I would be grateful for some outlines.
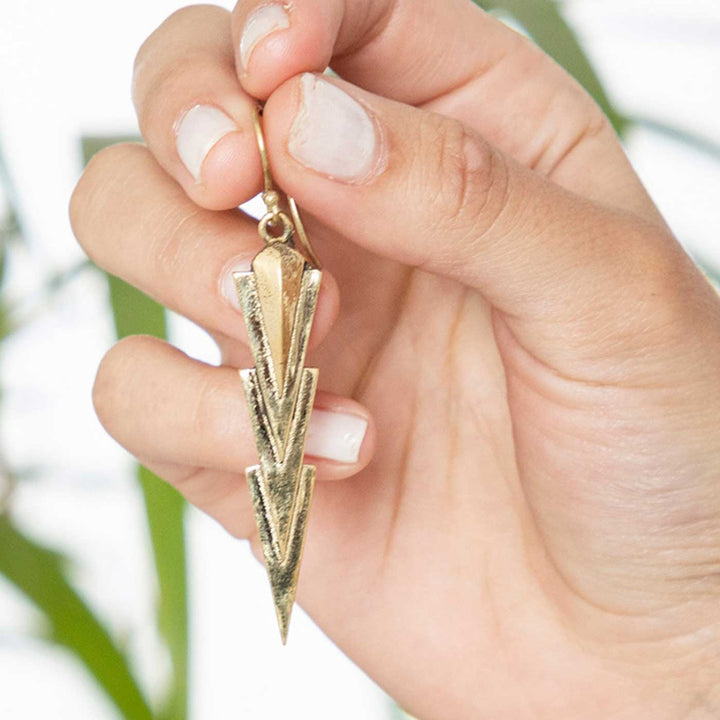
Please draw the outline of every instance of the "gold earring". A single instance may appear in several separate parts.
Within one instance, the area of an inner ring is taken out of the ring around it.
[[[234,273],[234,280],[248,332],[255,369],[240,370],[260,463],[245,469],[282,639],[285,644],[295,596],[316,467],[303,464],[305,440],[317,386],[318,370],[304,368],[307,344],[315,310],[321,279],[319,264],[306,235],[294,199],[287,197],[291,217],[281,210],[279,194],[273,187],[258,107],[254,115],[254,125],[262,162],[264,181],[263,200],[268,211],[259,221],[258,230],[266,245],[253,259],[251,271]],[[296,243],[302,247],[305,256],[295,248]]]

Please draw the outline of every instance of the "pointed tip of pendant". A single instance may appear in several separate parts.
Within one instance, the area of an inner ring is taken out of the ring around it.
[[[276,604],[276,613],[282,642],[283,646],[287,644],[287,640],[291,615],[293,606],[293,601],[280,604]]]

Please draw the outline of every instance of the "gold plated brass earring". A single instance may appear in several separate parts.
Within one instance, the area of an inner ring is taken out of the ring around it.
[[[318,370],[304,368],[307,344],[315,310],[321,279],[319,263],[305,234],[294,199],[287,198],[291,217],[280,209],[280,195],[273,187],[261,125],[260,113],[257,109],[253,118],[262,161],[265,188],[262,197],[268,211],[259,221],[258,230],[266,245],[253,259],[251,271],[234,273],[234,280],[248,332],[255,369],[240,370],[260,463],[247,468],[246,473],[283,643],[286,639],[295,597],[309,508],[315,477],[315,467],[303,464],[304,446],[318,379]]]

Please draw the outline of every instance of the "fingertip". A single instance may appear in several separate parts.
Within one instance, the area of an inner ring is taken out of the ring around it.
[[[339,313],[340,301],[340,293],[336,280],[328,271],[323,270],[314,319],[308,342],[310,348],[318,346],[324,339],[330,331]],[[241,272],[247,272],[251,270],[253,256],[244,254],[229,259],[225,264],[218,279],[218,290],[227,307],[232,308],[236,315],[242,317],[241,305],[237,293],[234,274]],[[248,344],[248,337],[246,327],[241,319],[225,331],[227,335]]]
[[[199,205],[210,210],[228,210],[236,207],[252,198],[262,189],[262,168],[254,137],[249,127],[239,129],[224,136],[210,149],[202,162],[198,181],[188,174],[186,190],[191,199]]]
[[[335,279],[328,271],[323,270],[321,283],[315,315],[309,339],[309,347],[315,347],[320,344],[330,331],[338,315],[340,307],[340,295],[339,288]]]
[[[322,72],[330,62],[336,37],[342,17],[338,3],[297,2],[290,4],[277,3],[239,2],[233,12],[232,27],[238,76],[243,87],[250,95],[265,100],[286,80],[300,73],[310,71]]]
[[[274,90],[266,102],[263,111],[263,124],[266,141],[271,160],[275,160],[273,149],[278,148],[287,149],[287,140],[290,135],[290,131],[302,100],[302,79],[304,74],[302,73],[286,80]]]
[[[320,480],[340,480],[354,476],[367,466],[371,461],[375,451],[376,433],[372,415],[363,405],[351,399],[319,391],[315,400],[315,404],[308,429],[305,451],[308,461],[316,466]]]

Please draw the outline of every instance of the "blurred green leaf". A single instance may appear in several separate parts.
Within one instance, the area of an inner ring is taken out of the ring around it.
[[[641,116],[632,116],[629,119],[634,125],[667,137],[693,148],[719,161],[720,161],[720,145],[711,139],[692,132],[655,119]]]
[[[0,297],[0,343],[9,335],[10,335],[14,328],[14,324],[11,318],[11,313],[6,303],[2,297]]]
[[[705,274],[712,284],[720,291],[720,269],[712,264],[701,258],[694,258],[696,263]]]
[[[608,118],[618,134],[622,135],[628,127],[628,120],[618,112],[609,99],[590,61],[574,32],[564,19],[559,4],[556,0],[475,0],[476,4],[487,10],[502,10],[508,13],[518,21],[541,48],[580,82],[595,100]]]
[[[72,651],[87,668],[126,720],[153,720],[153,713],[131,673],[127,659],[115,644],[106,630],[64,576],[60,556],[24,535],[12,524],[7,512],[0,515],[0,572],[32,601],[44,614],[50,626],[52,640]]]
[[[50,629],[50,639],[73,652],[89,671],[126,720],[152,720],[156,717],[131,673],[127,659],[113,641],[110,634],[65,577],[60,556],[27,537],[13,526],[5,508],[11,500],[5,495],[0,513],[0,572],[35,604],[44,615]],[[14,192],[0,155],[0,178],[10,209],[0,221],[0,270],[4,270],[8,243],[20,234],[20,226],[12,204]],[[69,269],[50,276],[44,283],[42,293],[44,299],[59,291],[90,263],[84,261]],[[0,339],[32,318],[18,319],[16,309],[10,308],[4,299],[0,298]],[[149,504],[157,503],[153,490],[145,488],[148,478],[143,478],[143,491],[151,497]],[[178,708],[177,718],[183,720],[185,703],[181,701],[171,705]],[[173,518],[172,508],[178,505],[177,498],[162,499],[172,509],[168,517]],[[184,579],[184,545],[181,541],[181,572]],[[169,534],[163,530],[164,519],[159,523],[161,539]],[[184,617],[184,594],[180,592],[180,606]],[[183,673],[187,662],[184,658],[179,665]],[[179,655],[171,649],[174,665]],[[178,586],[175,582],[170,588],[175,592]],[[157,510],[149,511],[149,515],[159,514]],[[177,687],[173,684],[173,693],[177,693]],[[4,275],[0,272],[0,284]]]
[[[21,238],[21,228],[17,212],[17,195],[6,164],[1,147],[0,149],[0,188],[3,190],[1,195],[5,197],[6,208],[0,216],[0,250],[3,252],[0,260],[0,279],[4,268],[5,250],[8,240]]]
[[[187,715],[188,656],[187,605],[187,579],[185,538],[183,521],[185,501],[177,491],[140,464],[137,471],[143,492],[153,548],[160,592],[160,604],[158,612],[159,630],[169,649],[173,670],[173,683],[160,716],[169,720],[183,720]]]
[[[390,698],[388,698],[388,720],[408,720],[408,715]]]
[[[92,156],[104,148],[115,144],[127,142],[141,142],[141,138],[136,135],[129,135],[106,136],[108,135],[86,135],[81,138],[81,151],[84,164],[87,164]]]
[[[14,239],[20,237],[20,224],[15,209],[9,204],[5,211],[4,216],[0,218],[0,250],[3,254],[0,258],[0,275],[3,274],[5,263],[5,255],[8,243]]]
[[[187,714],[188,658],[187,581],[184,523],[185,500],[176,491],[139,464],[137,474],[143,493],[159,588],[158,623],[160,632],[169,649],[173,670],[172,682],[161,715],[168,720],[186,720]],[[146,295],[117,277],[107,275],[117,338],[140,334],[152,335],[163,339],[167,337],[165,309]],[[118,142],[138,139],[129,137],[85,137],[82,141],[83,158],[86,164],[94,153],[107,146]]]
[[[173,681],[162,716],[174,720],[183,720],[187,715],[187,668],[188,662],[186,560],[183,520],[185,503],[180,494],[139,464],[136,471],[143,492],[158,581],[159,592],[158,622],[160,631],[170,651],[173,668]],[[118,338],[139,334],[147,334],[162,338],[166,337],[165,311],[159,304],[125,282],[113,276],[108,276],[112,309]]]
[[[187,716],[187,677],[188,661],[186,556],[184,530],[184,517],[185,503],[180,494],[145,468],[138,464],[137,473],[142,489],[154,557],[159,589],[158,624],[160,632],[168,646],[173,667],[173,678],[162,716],[172,720],[184,720]],[[165,311],[160,305],[133,287],[116,277],[108,276],[112,309],[118,338],[139,334],[153,335],[162,338],[166,337]]]
[[[89,260],[82,260],[69,268],[51,275],[45,279],[38,293],[38,302],[31,310],[25,312],[14,303],[10,304],[0,297],[0,341],[4,340],[7,336],[31,323],[47,306],[56,294],[60,292],[82,272],[92,266]]]
[[[107,276],[109,286],[111,303],[117,337],[122,338],[132,335],[144,334],[162,338],[166,338],[166,322],[164,309],[156,302],[126,282],[112,275]]]

